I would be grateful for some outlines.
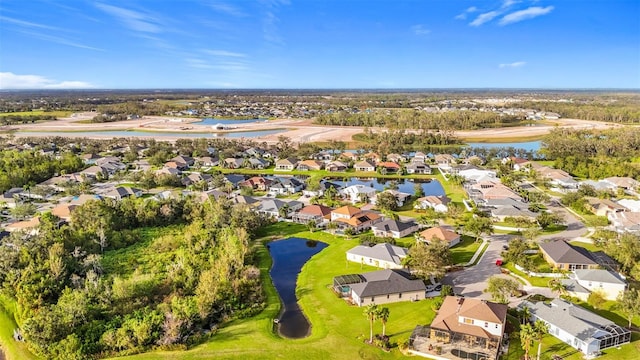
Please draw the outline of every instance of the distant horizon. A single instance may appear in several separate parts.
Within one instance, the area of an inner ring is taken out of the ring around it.
[[[555,0],[496,0],[438,1],[406,0],[387,1],[335,0],[317,1],[295,0],[162,0],[98,0],[92,1],[42,0],[3,1],[0,10],[0,37],[3,41],[0,56],[0,89],[88,89],[373,89],[640,89],[640,0],[559,1]]]

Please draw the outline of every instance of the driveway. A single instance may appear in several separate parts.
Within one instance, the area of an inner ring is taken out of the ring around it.
[[[501,274],[500,267],[495,264],[496,260],[501,258],[501,254],[503,247],[514,236],[510,235],[497,234],[488,237],[489,244],[482,257],[476,265],[460,271],[447,273],[443,279],[443,283],[453,286],[455,293],[474,298],[490,299],[490,294],[484,292],[487,286],[487,281],[491,276]]]
[[[578,238],[583,236],[587,234],[588,228],[584,225],[582,221],[569,211],[557,202],[552,202],[548,207],[551,211],[560,213],[564,217],[567,228],[566,230],[560,233],[547,235],[542,235],[535,238],[539,241],[557,238],[572,239]]]

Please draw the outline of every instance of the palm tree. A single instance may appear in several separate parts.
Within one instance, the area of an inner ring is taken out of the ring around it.
[[[523,306],[519,314],[521,318],[521,324],[523,325],[527,322],[529,321],[531,314],[529,309],[527,306]]]
[[[379,320],[380,318],[380,320],[382,324],[382,336],[384,337],[386,333],[386,324],[390,315],[390,311],[388,307],[384,307],[379,309],[376,315]]]
[[[543,337],[548,333],[549,329],[548,324],[540,320],[536,320],[534,324],[533,328],[535,335],[535,339],[538,341],[537,360],[540,360],[540,358],[542,342]]]
[[[566,288],[564,284],[558,279],[553,279],[548,282],[550,289],[554,292],[556,292],[562,295],[566,292]]]
[[[370,325],[370,334],[369,343],[373,343],[373,325],[378,313],[378,306],[375,304],[371,304],[367,306],[366,306],[364,310],[363,315],[367,317],[369,319]]]
[[[532,345],[533,341],[536,336],[535,332],[531,324],[528,323],[520,326],[520,337],[521,345],[525,353],[525,360],[529,360],[529,352]]]

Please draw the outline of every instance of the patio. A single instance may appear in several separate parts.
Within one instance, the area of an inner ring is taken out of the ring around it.
[[[450,333],[426,327],[420,327],[415,329],[411,337],[411,344],[410,348],[424,356],[433,356],[434,358],[458,360],[461,359],[486,360],[491,360],[496,359],[498,355],[499,339],[495,338],[487,339],[465,334],[450,332]]]

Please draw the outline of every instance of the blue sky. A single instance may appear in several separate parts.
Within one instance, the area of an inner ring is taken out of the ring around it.
[[[507,0],[485,1],[419,0],[254,0],[143,0],[109,1],[3,0],[0,4],[0,88],[416,88],[640,88],[640,0]]]

